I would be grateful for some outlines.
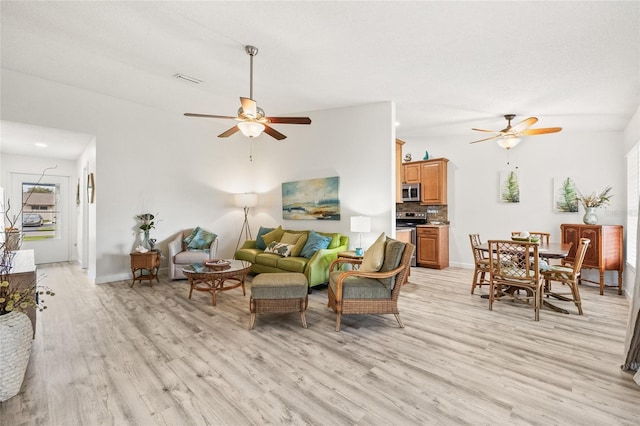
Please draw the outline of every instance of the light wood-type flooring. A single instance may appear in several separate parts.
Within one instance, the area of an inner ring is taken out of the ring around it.
[[[161,283],[130,286],[129,280],[92,286],[77,265],[55,264],[39,267],[42,283],[54,288],[58,295],[48,300],[48,309],[38,314],[38,329],[26,377],[20,394],[0,405],[0,425],[264,425],[268,424],[353,425],[634,425],[640,424],[640,388],[633,383],[631,375],[621,370],[628,308],[626,299],[609,290],[601,297],[596,287],[581,286],[585,314],[579,317],[573,304],[564,304],[572,313],[567,315],[543,309],[540,322],[533,321],[533,310],[522,303],[498,302],[489,312],[486,287],[470,295],[471,270],[451,268],[440,271],[415,267],[400,296],[400,314],[407,328],[400,329],[393,316],[344,316],[341,332],[334,332],[335,315],[327,307],[327,288],[314,291],[309,297],[308,330],[301,327],[299,314],[258,314],[254,330],[249,331],[249,296],[236,289],[220,294],[216,308],[207,293],[196,293],[189,301],[187,282],[161,278]]]

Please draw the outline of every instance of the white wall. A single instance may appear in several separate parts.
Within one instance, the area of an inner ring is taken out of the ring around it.
[[[623,135],[624,145],[624,151],[625,155],[635,144],[640,143],[640,106],[636,109],[635,113],[629,123],[626,127]],[[627,264],[625,266],[624,281],[623,279],[625,291],[632,298],[636,274],[636,270]],[[627,209],[637,208],[639,206],[627,206]]]
[[[484,241],[493,238],[509,238],[512,230],[534,230],[551,232],[552,241],[561,241],[560,223],[582,223],[582,206],[579,213],[553,213],[553,178],[570,176],[574,178],[579,189],[584,193],[599,192],[608,185],[612,186],[614,195],[611,206],[606,209],[598,209],[599,224],[624,224],[626,211],[626,192],[623,139],[622,132],[590,134],[564,128],[560,133],[523,138],[522,142],[508,153],[492,141],[475,144],[468,144],[478,136],[470,130],[468,135],[418,139],[405,139],[404,153],[411,152],[414,158],[422,158],[427,149],[431,158],[442,157],[449,158],[448,207],[450,226],[450,262],[452,266],[472,267],[473,260],[469,244],[468,233],[479,233]],[[498,201],[499,171],[515,169],[519,171],[521,195],[521,202],[517,204],[504,204]],[[607,282],[617,282],[617,274],[607,273]],[[586,271],[590,278],[595,278],[594,271]]]
[[[233,193],[255,191],[261,193],[258,207],[252,211],[251,223],[255,234],[259,225],[281,223],[280,184],[284,181],[340,175],[340,195],[343,217],[340,222],[291,221],[283,226],[334,230],[348,234],[350,214],[358,213],[373,215],[373,229],[391,233],[393,228],[393,163],[395,109],[390,102],[336,110],[311,112],[312,126],[276,126],[289,137],[280,143],[263,134],[253,142],[254,162],[248,161],[250,141],[239,135],[221,140],[215,136],[234,123],[196,119],[9,71],[2,70],[2,118],[6,120],[62,129],[95,135],[95,164],[91,164],[92,153],[79,161],[78,170],[88,161],[95,174],[96,203],[89,206],[89,220],[95,222],[95,240],[90,234],[89,245],[95,244],[95,257],[89,256],[89,271],[95,263],[95,282],[106,282],[130,277],[129,254],[139,241],[135,216],[148,211],[157,215],[157,226],[151,233],[165,252],[167,242],[181,229],[198,225],[217,232],[221,239],[220,254],[228,258],[233,253],[243,220],[242,210],[233,206]]]

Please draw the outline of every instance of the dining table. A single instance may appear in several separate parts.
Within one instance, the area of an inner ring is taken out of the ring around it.
[[[563,259],[567,257],[573,243],[546,243],[540,242],[538,245],[538,256],[545,259]],[[569,314],[569,311],[552,304],[546,300],[543,300],[543,305],[557,312]],[[485,252],[489,253],[489,246],[488,241],[477,246],[477,248]],[[546,293],[546,295],[551,296],[560,300],[567,300],[561,296],[556,296],[551,292]],[[482,298],[489,298],[489,295],[483,295]]]
[[[540,242],[538,245],[538,253],[541,258],[550,259],[562,259],[567,257],[569,253],[572,243],[544,243]],[[489,247],[487,242],[480,244],[477,248],[485,252],[489,252]]]

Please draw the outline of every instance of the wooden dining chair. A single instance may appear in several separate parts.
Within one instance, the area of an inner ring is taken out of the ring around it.
[[[581,238],[576,252],[575,259],[572,266],[562,265],[551,265],[541,272],[542,279],[544,280],[544,293],[547,297],[551,296],[562,301],[571,301],[576,305],[579,315],[583,314],[579,289],[581,267],[587,250],[590,243],[590,239]],[[569,287],[570,292],[565,292],[551,291],[550,281],[561,282]]]
[[[489,310],[493,310],[493,304],[495,300],[507,300],[533,302],[535,321],[539,321],[539,314],[542,303],[542,282],[539,269],[538,243],[503,240],[489,240],[488,245],[491,254],[489,258],[490,266],[490,279]],[[526,294],[519,294],[518,289],[524,289]]]
[[[486,252],[478,248],[482,243],[479,234],[469,234],[470,242],[474,258],[474,272],[471,290],[471,294],[473,294],[476,286],[482,287],[483,284],[489,284],[488,276],[489,270],[489,260]]]

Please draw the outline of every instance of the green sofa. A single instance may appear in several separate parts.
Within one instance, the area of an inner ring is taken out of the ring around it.
[[[292,257],[283,257],[274,253],[265,253],[263,249],[256,248],[256,240],[246,240],[241,248],[236,251],[235,255],[235,259],[248,261],[252,263],[250,272],[254,274],[268,273],[296,272],[305,274],[310,287],[328,283],[329,279],[329,266],[332,261],[337,258],[337,253],[348,250],[349,237],[336,233],[335,234],[319,232],[320,235],[328,236],[332,238],[328,248],[318,250],[309,258],[300,256]],[[309,234],[310,230],[283,230],[283,232],[294,233],[296,234],[303,233]]]

